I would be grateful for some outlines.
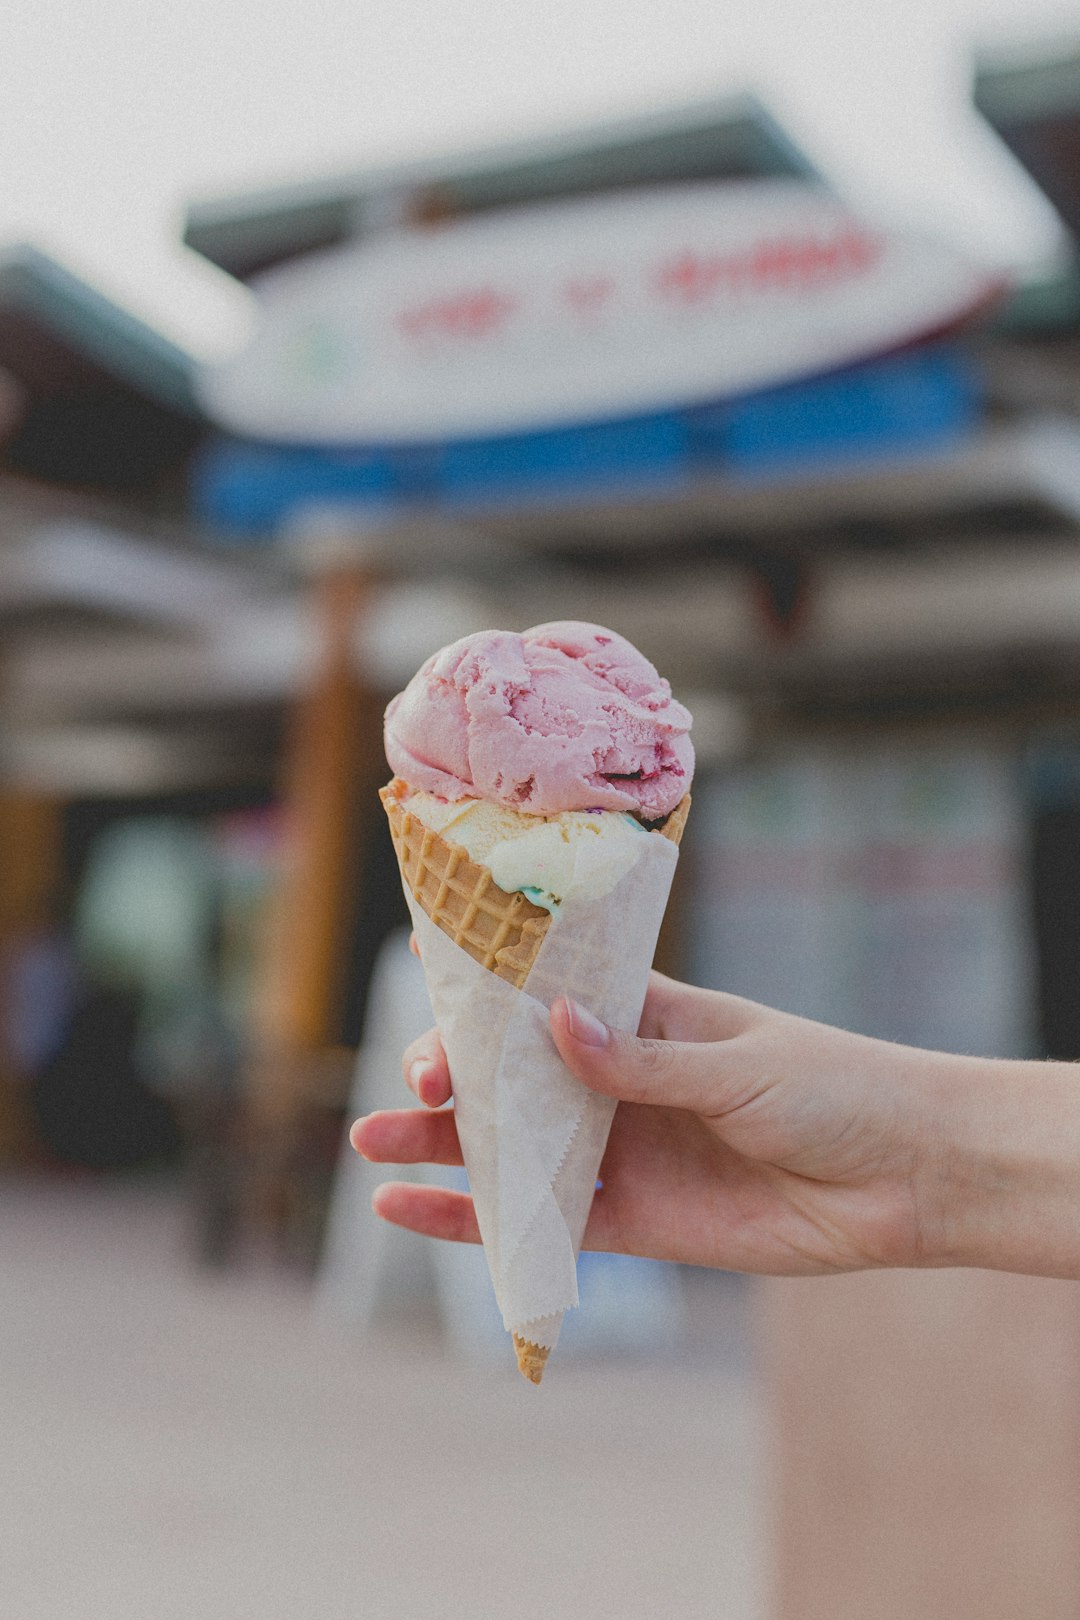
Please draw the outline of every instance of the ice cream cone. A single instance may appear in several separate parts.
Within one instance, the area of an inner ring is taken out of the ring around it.
[[[551,912],[532,903],[523,893],[505,891],[496,884],[489,869],[471,859],[465,850],[429,827],[408,809],[409,786],[397,777],[380,791],[404,883],[420,910],[479,966],[520,991],[525,987],[553,919]],[[514,1331],[512,1336],[521,1375],[539,1385],[551,1348]],[[677,846],[680,842],[690,806],[688,793],[655,831]]]
[[[530,902],[521,892],[509,893],[496,885],[488,869],[472,860],[463,849],[425,825],[402,801],[411,790],[397,777],[380,791],[402,876],[414,898],[431,920],[482,967],[519,989],[523,989],[552,920],[551,912]],[[678,846],[691,804],[688,793],[656,831]]]
[[[481,630],[433,653],[387,707],[383,735],[393,779],[382,793],[436,1023],[453,1078],[455,1125],[496,1300],[524,1377],[538,1384],[566,1313],[579,1303],[577,1263],[616,1102],[579,1082],[564,1063],[551,1033],[550,1008],[568,992],[612,1030],[637,1030],[687,814],[694,761],[690,714],[647,658],[622,636],[600,625],[558,620],[523,632]]]

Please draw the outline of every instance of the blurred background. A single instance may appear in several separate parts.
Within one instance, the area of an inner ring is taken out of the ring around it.
[[[763,3],[742,16],[704,5],[430,4],[151,8],[107,0],[85,12],[51,0],[6,26],[0,82],[0,946],[0,1598],[22,1620],[294,1620],[298,1617],[668,1615],[685,1620],[1061,1620],[1080,1615],[1080,1308],[1073,1285],[969,1273],[765,1282],[586,1255],[582,1303],[539,1394],[516,1378],[480,1257],[377,1226],[368,1204],[379,1175],[343,1146],[356,1113],[402,1101],[398,1053],[429,1019],[380,805],[382,708],[432,650],[471,630],[577,616],[614,626],[654,660],[695,714],[696,800],[659,956],[668,971],[867,1033],[962,1052],[1080,1057],[1080,10],[1031,0]]]

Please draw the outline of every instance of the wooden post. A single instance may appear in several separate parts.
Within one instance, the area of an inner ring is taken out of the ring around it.
[[[343,953],[355,868],[356,797],[362,785],[380,778],[369,756],[374,745],[381,766],[381,739],[373,727],[373,698],[365,692],[356,669],[355,634],[371,586],[360,572],[338,571],[315,586],[315,606],[320,632],[318,663],[308,688],[297,697],[287,730],[282,795],[285,824],[285,862],[278,900],[272,911],[263,986],[259,1001],[259,1037],[273,1048],[310,1050],[330,1042],[344,972]]]
[[[1075,1284],[976,1271],[862,1274],[836,1279],[766,1280],[757,1285],[772,1431],[774,1600],[768,1620],[1076,1620],[1080,1615],[1080,1291]]]
[[[356,668],[356,632],[374,585],[359,569],[328,574],[315,586],[313,603],[319,626],[319,653],[307,688],[297,697],[287,730],[282,789],[285,841],[279,891],[270,908],[261,985],[257,995],[247,1110],[248,1138],[253,1158],[251,1213],[256,1228],[270,1228],[287,1244],[291,1227],[306,1219],[297,1206],[295,1167],[304,1154],[304,1120],[333,1101],[335,1087],[344,1095],[349,1067],[338,1047],[347,951],[358,895],[360,839],[366,808],[386,774],[381,741],[381,702],[365,688]]]
[[[9,785],[0,787],[0,963],[17,947],[20,934],[48,921],[60,874],[60,806],[54,801]],[[30,1134],[26,1109],[6,1036],[7,1022],[16,1010],[0,1004],[0,1158],[18,1158],[29,1146]],[[6,985],[0,982],[0,991],[6,992]]]

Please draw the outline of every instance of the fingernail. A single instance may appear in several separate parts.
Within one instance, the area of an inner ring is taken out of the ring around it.
[[[609,1034],[608,1027],[587,1010],[571,999],[565,998],[571,1035],[583,1044],[600,1048],[608,1043]]]
[[[424,1079],[430,1071],[431,1063],[427,1060],[418,1059],[411,1064],[409,1072],[410,1083],[412,1087],[419,1094]]]
[[[433,1107],[439,1106],[444,1099],[438,1082],[435,1076],[428,1074],[420,1081],[419,1099],[428,1106]]]

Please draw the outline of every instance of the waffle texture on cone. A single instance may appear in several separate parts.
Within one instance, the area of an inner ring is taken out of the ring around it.
[[[541,1346],[525,1339],[517,1333],[513,1333],[512,1337],[520,1372],[531,1383],[539,1385],[542,1379],[544,1368],[550,1354],[550,1348]]]
[[[482,967],[519,989],[524,987],[552,919],[551,913],[528,900],[521,892],[507,892],[496,885],[488,869],[472,860],[463,848],[442,837],[409,812],[403,801],[411,791],[400,778],[394,778],[379,794],[387,815],[401,873],[412,895],[432,921]],[[690,806],[687,793],[656,832],[679,845]]]

